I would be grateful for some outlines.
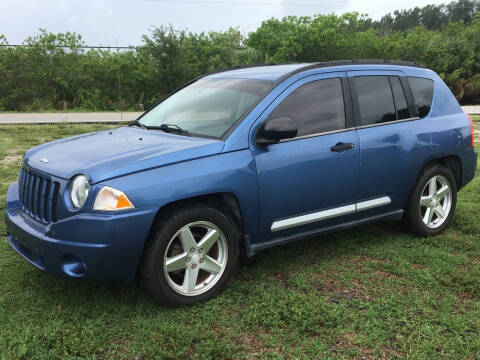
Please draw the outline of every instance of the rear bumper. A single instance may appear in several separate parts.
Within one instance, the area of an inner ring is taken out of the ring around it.
[[[461,185],[459,189],[463,187],[467,184],[474,178],[476,171],[478,154],[478,150],[470,150],[461,156],[462,162],[462,178]]]
[[[11,247],[31,264],[40,269],[55,275],[77,278],[82,278],[97,282],[130,280],[134,279],[139,261],[154,218],[159,208],[151,207],[131,210],[119,213],[84,213],[47,225],[38,222],[24,213],[18,203],[18,183],[13,183],[8,190],[5,217],[7,233]]]

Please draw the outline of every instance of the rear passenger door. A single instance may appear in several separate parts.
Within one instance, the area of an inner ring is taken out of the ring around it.
[[[390,213],[403,209],[412,185],[416,178],[419,165],[430,152],[430,136],[427,127],[419,120],[408,81],[401,71],[353,71],[348,73],[350,85],[352,91],[356,126],[360,143],[359,191],[358,195],[357,214],[359,218],[363,218]]]
[[[359,150],[358,136],[354,128],[351,106],[351,99],[345,72],[310,76],[298,81],[285,90],[266,110],[259,119],[257,125],[261,124],[269,117],[289,117],[296,121],[299,130],[297,137],[264,147],[255,145],[253,149],[258,174],[260,209],[261,214],[260,229],[263,241],[281,241],[293,236],[310,233],[318,229],[354,220],[355,214],[355,198],[357,193]]]

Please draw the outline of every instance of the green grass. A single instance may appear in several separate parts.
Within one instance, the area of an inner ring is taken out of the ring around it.
[[[184,358],[205,359],[218,358],[277,359],[284,358],[307,359],[342,359],[353,358],[474,359],[480,357],[480,181],[478,177],[459,193],[458,208],[451,227],[441,236],[419,239],[407,233],[396,223],[378,223],[272,249],[241,263],[239,271],[223,294],[209,302],[189,308],[171,309],[160,306],[134,284],[95,285],[51,276],[32,267],[9,248],[4,223],[0,223],[0,359],[53,359],[57,358],[116,359]],[[7,185],[16,179],[23,154],[26,149],[46,141],[79,133],[106,128],[106,125],[60,125],[0,126],[0,210],[3,215]]]

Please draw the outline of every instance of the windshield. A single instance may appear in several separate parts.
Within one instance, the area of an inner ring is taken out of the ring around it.
[[[140,119],[140,123],[148,127],[151,126],[156,127],[165,124],[178,127],[193,135],[206,136],[220,138],[224,136],[227,132],[271,87],[272,82],[268,81],[237,79],[201,79],[175,93],[148,112]]]

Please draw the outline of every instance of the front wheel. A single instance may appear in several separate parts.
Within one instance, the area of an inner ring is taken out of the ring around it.
[[[435,164],[426,168],[420,176],[411,193],[406,210],[406,219],[412,231],[418,235],[425,236],[436,235],[440,233],[447,227],[453,216],[455,210],[457,197],[457,189],[455,179],[451,171],[447,167],[437,164]]]
[[[179,210],[159,224],[151,240],[146,249],[141,274],[143,284],[153,295],[156,299],[165,304],[171,306],[191,305],[209,299],[219,293],[233,274],[238,256],[238,230],[234,223],[220,211],[212,207],[201,205]]]

